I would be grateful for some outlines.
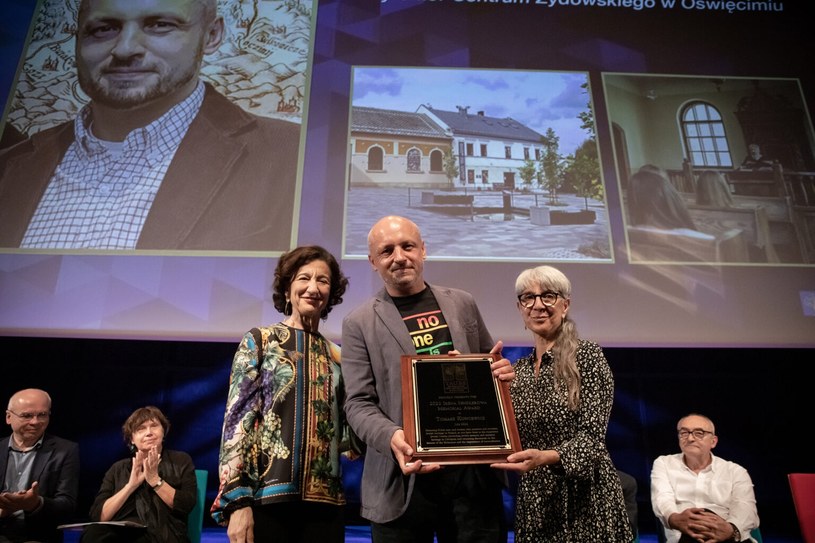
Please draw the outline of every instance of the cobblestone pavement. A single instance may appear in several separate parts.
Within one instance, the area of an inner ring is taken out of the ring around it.
[[[367,234],[371,226],[382,216],[393,214],[408,217],[419,225],[427,246],[428,256],[442,259],[483,260],[610,261],[608,213],[605,207],[597,201],[589,200],[589,209],[596,212],[595,224],[588,225],[536,225],[531,222],[528,213],[514,213],[508,217],[501,211],[504,197],[501,192],[468,192],[474,196],[475,214],[471,216],[467,206],[430,206],[421,204],[421,190],[404,188],[362,188],[354,187],[347,194],[344,256],[367,256]],[[531,205],[548,205],[548,196],[544,194],[513,193],[511,203],[514,209],[528,210]],[[586,208],[584,199],[570,195],[558,195],[560,205],[549,209],[576,211]]]

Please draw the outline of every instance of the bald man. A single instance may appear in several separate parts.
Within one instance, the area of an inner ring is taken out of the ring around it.
[[[651,474],[651,500],[654,513],[661,524],[667,543],[693,543],[700,541],[707,543],[731,542],[756,543],[749,532],[760,525],[753,485],[750,475],[744,467],[716,456],[712,452],[719,440],[713,421],[708,417],[695,412],[681,418],[678,422],[676,428],[680,453],[659,456],[654,461]]]
[[[362,505],[361,516],[371,521],[372,540],[376,543],[419,542],[433,543],[435,534],[439,542],[456,541],[460,543],[499,543],[507,540],[502,497],[502,474],[495,473],[488,465],[441,466],[414,459],[403,429],[401,373],[401,355],[460,353],[500,353],[501,342],[494,344],[473,297],[463,290],[426,284],[423,274],[426,248],[418,226],[406,217],[388,216],[378,221],[368,234],[369,262],[385,284],[378,293],[347,316],[342,325],[342,371],[346,386],[346,413],[350,426],[367,445],[361,485]],[[513,379],[514,373],[508,360],[504,358],[492,364],[493,373],[503,380]],[[431,330],[425,326],[428,321],[434,322]]]
[[[46,542],[62,542],[62,534],[55,526],[73,520],[78,498],[79,472],[79,446],[75,443],[46,433],[51,417],[51,398],[47,392],[37,389],[25,389],[14,394],[9,400],[5,418],[12,431],[10,436],[0,439],[0,543],[18,543],[31,541]]]

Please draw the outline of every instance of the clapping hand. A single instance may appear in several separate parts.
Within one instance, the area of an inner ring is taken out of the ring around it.
[[[38,507],[40,503],[40,497],[38,491],[38,482],[34,481],[30,489],[16,492],[6,492],[0,493],[0,518],[7,516],[17,511],[32,511]]]
[[[142,462],[144,478],[149,484],[155,484],[160,478],[158,474],[158,467],[161,461],[161,457],[156,446],[153,446],[144,454]]]
[[[142,450],[138,450],[132,458],[132,464],[128,486],[135,488],[142,484],[145,480],[145,476],[143,467],[144,459],[146,455]]]

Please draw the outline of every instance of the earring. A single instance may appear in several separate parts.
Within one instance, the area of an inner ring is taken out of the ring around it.
[[[292,305],[290,300],[287,300],[284,309],[284,315],[289,317],[292,313]]]

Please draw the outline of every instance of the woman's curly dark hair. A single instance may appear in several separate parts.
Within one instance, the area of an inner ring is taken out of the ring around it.
[[[318,260],[324,261],[329,267],[331,274],[331,286],[327,305],[320,315],[324,320],[333,307],[341,303],[348,284],[348,280],[341,270],[339,264],[333,255],[323,247],[312,245],[298,247],[284,254],[280,257],[274,273],[274,282],[272,287],[274,307],[282,314],[286,314],[287,294],[294,276],[301,267],[313,261]]]

